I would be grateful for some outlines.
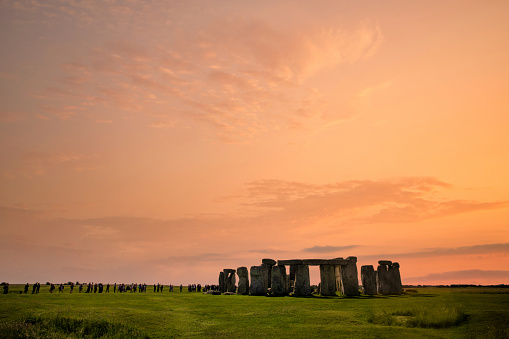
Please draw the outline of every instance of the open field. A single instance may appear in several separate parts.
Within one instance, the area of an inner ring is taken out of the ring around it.
[[[41,286],[41,294],[20,294],[23,285],[11,285],[8,295],[0,294],[0,338],[10,338],[18,334],[24,337],[70,338],[75,337],[133,337],[137,338],[196,337],[301,337],[427,338],[509,338],[509,288],[418,288],[413,292],[398,296],[322,297],[299,298],[293,297],[263,297],[228,295],[205,295],[201,293],[173,292],[154,293],[150,290],[146,293],[129,293],[89,294],[69,293],[68,285],[63,294],[56,293],[50,294],[48,286]]]

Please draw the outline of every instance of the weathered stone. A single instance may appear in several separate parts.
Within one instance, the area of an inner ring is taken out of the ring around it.
[[[264,283],[262,271],[262,266],[251,266],[250,269],[250,277],[251,281],[250,286],[250,294],[253,295],[266,295],[266,290],[264,286]]]
[[[320,294],[326,296],[332,296],[336,295],[335,271],[335,265],[320,265],[320,277],[321,281],[319,285]]]
[[[389,294],[390,290],[388,282],[387,271],[388,270],[387,265],[379,265],[377,268],[377,289],[378,293],[383,294]]]
[[[398,294],[402,292],[403,291],[402,287],[400,274],[399,269],[399,264],[397,263],[393,263],[393,264],[388,266],[387,272],[388,292],[388,293],[393,294]]]
[[[307,296],[311,294],[310,280],[309,271],[309,266],[305,265],[296,265],[295,280],[294,291],[294,295],[299,296]]]
[[[260,266],[262,267],[262,273],[264,285],[265,292],[266,294],[269,287],[270,287],[271,279],[271,268],[272,266],[265,264],[262,263]]]
[[[224,272],[225,284],[225,291],[223,292],[229,292],[233,293],[236,292],[236,280],[235,276],[236,270],[234,269],[224,269],[223,272]]]
[[[302,259],[282,260],[278,260],[278,265],[306,265],[310,266],[329,265],[347,265],[348,261],[342,258],[338,258],[336,259]]]
[[[379,260],[378,263],[380,265],[391,265],[392,263],[392,261],[386,260]]]
[[[247,267],[238,267],[237,270],[237,274],[239,278],[238,286],[237,290],[237,294],[244,295],[250,294],[249,293],[249,273]]]
[[[288,280],[293,281],[295,280],[295,277],[296,265],[290,265],[290,279]]]
[[[356,257],[351,258],[355,258],[355,262],[353,259],[348,260],[348,265],[341,266],[340,272],[341,274],[341,292],[346,296],[355,296],[359,294],[358,271],[357,272]]]
[[[283,296],[288,294],[288,288],[286,271],[286,267],[281,265],[276,266],[272,266],[271,283],[271,293],[276,296]]]
[[[346,260],[350,262],[357,262],[357,257],[353,256],[348,256]]]
[[[219,285],[219,290],[221,293],[225,292],[225,276],[224,271],[222,271],[219,273],[219,277],[218,281]]]
[[[377,294],[376,275],[375,271],[372,265],[365,265],[361,267],[361,276],[362,288],[363,294],[370,295],[372,295]]]
[[[262,264],[266,264],[270,266],[273,266],[277,264],[277,261],[272,259],[270,259],[264,258],[266,259],[262,259]]]
[[[336,291],[342,291],[341,284],[341,266],[339,265],[335,265],[335,279]]]
[[[277,261],[277,265],[300,265],[302,264],[302,260],[300,259],[293,259],[289,260],[279,260]]]

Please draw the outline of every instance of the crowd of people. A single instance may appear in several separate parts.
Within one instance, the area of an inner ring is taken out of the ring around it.
[[[68,286],[71,294],[72,294],[76,285],[79,293],[110,293],[110,287],[112,287],[114,293],[123,293],[127,292],[134,293],[147,293],[147,284],[143,283],[144,284],[133,283],[129,284],[119,283],[121,284],[114,283],[113,285],[100,283],[95,283],[91,282],[87,284],[76,282],[76,284],[72,282],[65,284],[62,283],[58,284],[48,283],[45,284],[49,286],[49,292],[52,293],[58,288],[58,293],[64,293],[64,289]],[[219,285],[205,285],[202,289],[202,284],[187,284],[187,292],[206,292],[209,290],[217,290]],[[166,285],[168,292],[174,292],[174,284],[164,285],[159,283],[153,285],[153,289],[154,293],[158,293],[163,292]],[[38,282],[32,285],[32,294],[37,294],[40,290],[41,284]],[[9,292],[9,283],[2,283],[3,287],[3,293],[6,294]],[[28,282],[24,287],[23,292],[19,292],[27,294],[29,292],[30,286]],[[183,291],[184,287],[181,283],[179,287],[179,292]]]

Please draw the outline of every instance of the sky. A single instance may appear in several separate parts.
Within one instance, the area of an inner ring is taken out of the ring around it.
[[[261,258],[281,259],[358,257],[358,266],[375,265],[382,259],[400,262],[403,284],[509,284],[509,19],[508,0],[381,1],[369,0],[267,1],[43,0],[0,0],[0,258],[0,280],[15,283],[82,281],[216,284],[220,270],[261,264]],[[313,266],[311,283],[319,283],[318,268]]]

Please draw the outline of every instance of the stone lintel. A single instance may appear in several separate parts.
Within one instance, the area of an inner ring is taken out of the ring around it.
[[[262,264],[266,264],[270,266],[272,266],[276,265],[277,261],[276,263],[276,260],[270,259],[264,258],[266,259],[262,259]]]
[[[380,260],[379,259],[378,264],[383,266],[384,265],[391,265],[392,263],[392,261],[386,260]]]
[[[235,274],[236,272],[236,270],[234,269],[225,269],[222,271],[226,274],[230,273]]]
[[[282,260],[278,260],[278,265],[309,265],[313,266],[326,265],[347,265],[350,261],[340,258],[336,259],[302,259]]]

